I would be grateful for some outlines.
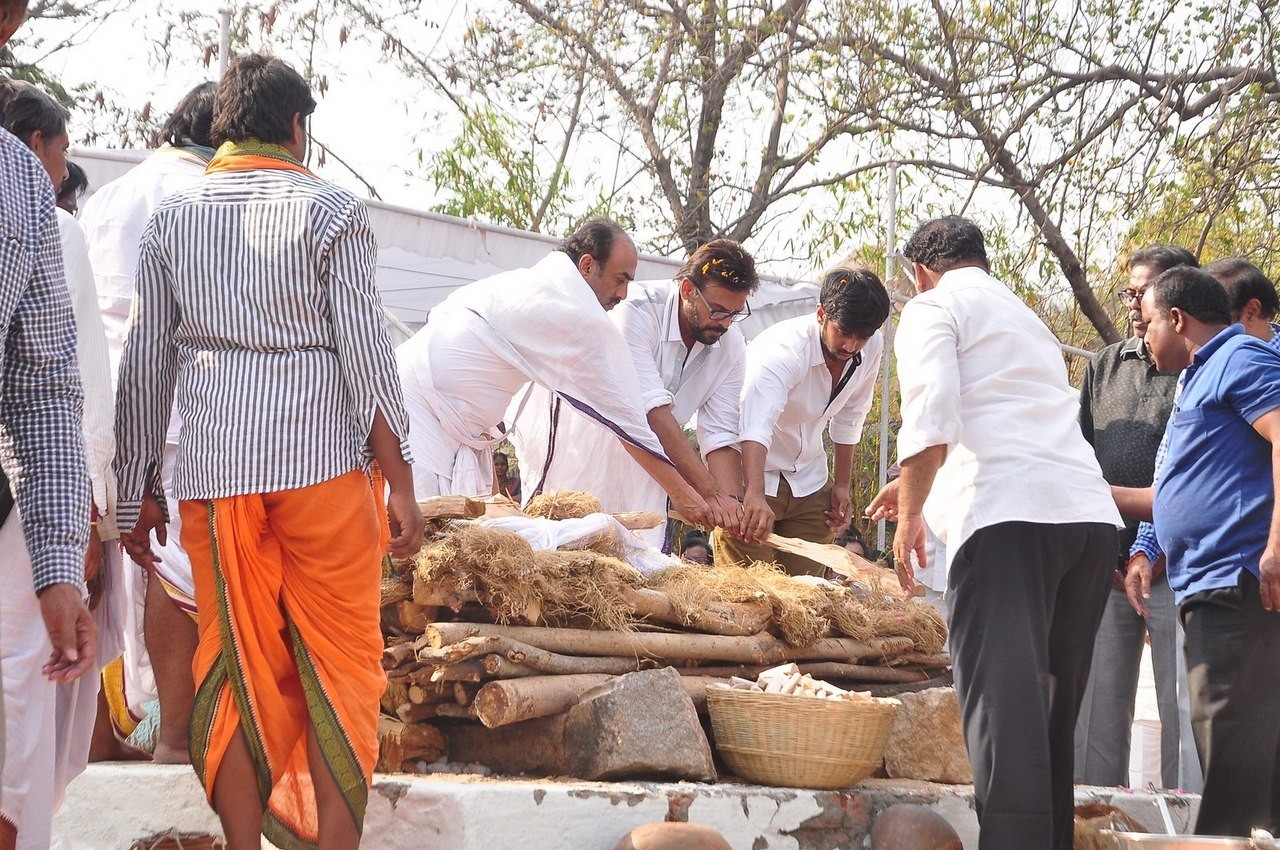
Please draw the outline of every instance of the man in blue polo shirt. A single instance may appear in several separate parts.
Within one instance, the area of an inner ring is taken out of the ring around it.
[[[1142,313],[1148,324],[1146,338],[1157,368],[1166,373],[1186,369],[1183,389],[1170,422],[1168,455],[1155,491],[1154,521],[1186,635],[1185,649],[1191,695],[1193,729],[1206,778],[1196,833],[1247,835],[1251,827],[1280,827],[1280,599],[1280,518],[1277,514],[1274,482],[1280,474],[1280,353],[1230,323],[1230,305],[1225,290],[1211,275],[1182,266],[1161,274],[1143,296]]]

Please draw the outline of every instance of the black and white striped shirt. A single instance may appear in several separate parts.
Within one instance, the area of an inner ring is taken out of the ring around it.
[[[408,422],[374,279],[377,247],[364,205],[348,192],[305,173],[281,170],[219,172],[161,202],[143,234],[131,326],[122,357],[117,404],[119,515],[123,529],[133,527],[144,491],[160,496],[161,454],[173,396],[183,422],[172,489],[177,499],[206,499],[300,488],[332,478],[368,463],[367,439],[377,408],[400,438],[406,459]]]

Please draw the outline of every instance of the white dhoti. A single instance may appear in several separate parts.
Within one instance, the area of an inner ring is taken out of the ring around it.
[[[54,770],[56,741],[55,686],[41,671],[50,656],[51,646],[33,587],[32,566],[16,508],[0,528],[0,555],[3,559],[4,593],[0,595],[0,673],[3,679],[4,719],[4,758],[0,796],[0,815],[18,830],[18,848],[48,848],[54,803]]]

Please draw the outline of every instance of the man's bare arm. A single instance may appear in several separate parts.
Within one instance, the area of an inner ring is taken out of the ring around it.
[[[911,591],[915,585],[911,556],[915,554],[916,562],[921,568],[928,566],[925,548],[925,525],[922,514],[923,505],[930,491],[938,470],[946,459],[947,449],[946,445],[934,445],[902,461],[898,490],[898,521],[893,544],[895,569],[904,590]]]
[[[1111,489],[1113,498],[1119,511],[1124,517],[1148,522],[1152,521],[1152,515],[1154,496],[1154,487],[1135,488],[1112,485]]]
[[[1267,543],[1259,565],[1261,598],[1264,609],[1272,612],[1280,610],[1280,499],[1274,499],[1273,509]],[[1272,444],[1271,461],[1274,493],[1280,485],[1280,408],[1264,414],[1252,423],[1255,430]]]

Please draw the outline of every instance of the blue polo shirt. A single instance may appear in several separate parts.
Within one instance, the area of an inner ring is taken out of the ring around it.
[[[1196,352],[1185,374],[1184,386],[1169,423],[1169,451],[1155,492],[1154,521],[1157,537],[1168,558],[1168,579],[1179,604],[1191,593],[1236,586],[1243,568],[1257,575],[1270,530],[1274,496],[1271,444],[1254,430],[1252,422],[1280,406],[1280,352],[1245,333],[1239,324],[1226,328]]]

